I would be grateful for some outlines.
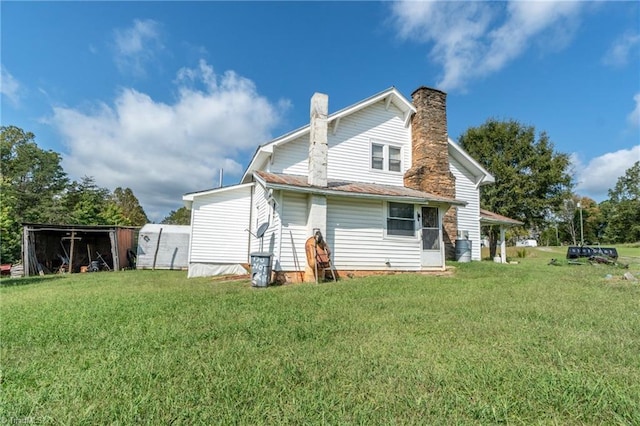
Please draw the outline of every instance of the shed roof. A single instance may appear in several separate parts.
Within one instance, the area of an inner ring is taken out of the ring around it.
[[[327,187],[316,187],[308,184],[307,176],[271,173],[258,171],[253,173],[257,181],[268,189],[281,189],[300,192],[357,197],[362,198],[375,198],[388,200],[405,201],[421,203],[440,203],[461,206],[465,206],[466,202],[450,198],[443,197],[405,187],[362,182],[328,179]]]

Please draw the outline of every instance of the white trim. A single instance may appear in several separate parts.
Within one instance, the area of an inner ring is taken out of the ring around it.
[[[495,178],[481,165],[474,159],[457,143],[450,138],[448,138],[449,155],[451,155],[459,161],[461,165],[478,178],[476,184],[477,188],[481,185],[495,182]]]
[[[239,184],[223,187],[217,188],[196,192],[191,193],[187,193],[183,195],[183,201],[192,201],[196,198],[202,196],[206,196],[211,194],[224,192],[243,188],[255,185],[254,181],[246,184]]]

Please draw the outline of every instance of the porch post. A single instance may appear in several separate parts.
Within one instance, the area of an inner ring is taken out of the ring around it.
[[[500,226],[500,237],[501,257],[501,263],[506,263],[506,249],[505,232],[505,228],[504,226]]]

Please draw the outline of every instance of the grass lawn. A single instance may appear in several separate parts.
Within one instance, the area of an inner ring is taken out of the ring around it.
[[[289,285],[264,289],[251,288],[248,281],[218,282],[211,279],[186,279],[185,272],[157,271],[128,271],[2,280],[0,291],[1,386],[0,415],[1,424],[251,424],[563,424],[640,424],[640,284],[620,279],[625,270],[607,266],[549,266],[550,257],[564,258],[564,249],[536,248],[516,265],[499,265],[492,262],[452,263],[456,273],[443,277],[407,274],[343,280],[337,283]],[[629,271],[640,277],[640,248],[618,249],[631,263]]]

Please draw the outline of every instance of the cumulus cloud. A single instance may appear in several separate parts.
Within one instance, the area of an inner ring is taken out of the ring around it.
[[[118,187],[131,187],[151,219],[159,221],[170,211],[181,206],[183,193],[216,187],[220,168],[224,169],[225,176],[239,176],[244,169],[239,159],[242,154],[253,153],[257,145],[270,140],[272,130],[279,122],[281,115],[287,107],[287,102],[272,103],[258,93],[253,82],[230,71],[218,76],[206,61],[200,61],[199,67],[193,69],[183,68],[176,74],[177,98],[173,103],[157,102],[148,95],[131,88],[122,89],[112,104],[99,103],[89,108],[54,107],[50,121],[60,133],[68,151],[64,156],[63,167],[72,176],[78,178],[86,175],[95,177],[97,183],[112,190]]]
[[[639,93],[634,96],[635,106],[634,110],[628,114],[627,119],[627,120],[632,127],[640,127],[640,93]]]
[[[163,49],[163,45],[161,41],[160,24],[152,19],[140,20],[136,19],[131,27],[114,30],[113,41],[114,55],[114,59],[119,70],[124,73],[132,73],[139,76],[145,75],[145,65],[155,57],[157,52]]]
[[[573,155],[572,160],[576,176],[576,192],[582,195],[586,195],[598,201],[602,201],[608,197],[608,190],[614,187],[619,177],[624,175],[625,171],[634,165],[634,163],[640,159],[640,144],[629,149],[624,149],[614,152],[605,154],[590,160],[588,164],[583,165],[577,156]]]
[[[0,92],[9,102],[15,106],[19,105],[21,87],[19,82],[13,76],[2,64],[0,67],[1,74],[0,75]]]
[[[640,33],[628,31],[617,38],[609,49],[605,54],[603,58],[603,64],[614,67],[620,67],[624,66],[628,63],[630,58],[636,60],[640,59]]]
[[[401,38],[431,45],[430,58],[443,67],[442,77],[436,85],[445,90],[463,89],[469,80],[480,78],[498,71],[520,55],[527,49],[535,37],[553,31],[554,35],[553,48],[558,49],[558,39],[565,43],[571,39],[575,26],[574,22],[582,6],[581,2],[556,2],[546,1],[528,2],[512,1],[507,3],[495,2],[431,2],[401,1],[393,4],[392,9],[393,19]]]

